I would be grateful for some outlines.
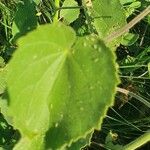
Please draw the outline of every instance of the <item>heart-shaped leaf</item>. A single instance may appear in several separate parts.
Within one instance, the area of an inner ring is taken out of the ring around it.
[[[80,38],[76,38],[74,32],[71,28],[59,23],[50,25],[42,26],[33,31],[20,39],[18,43],[19,47],[14,54],[8,66],[7,82],[8,86],[9,104],[9,113],[13,118],[14,126],[19,129],[22,135],[22,140],[16,147],[20,148],[20,144],[25,142],[27,146],[26,148],[24,144],[24,150],[34,149],[36,150],[36,141],[38,144],[38,148],[42,136],[46,133],[45,139],[45,149],[55,149],[53,150],[64,148],[65,146],[78,139],[85,136],[93,130],[93,128],[99,128],[102,120],[109,106],[113,105],[113,99],[115,92],[115,88],[118,82],[117,74],[117,70],[115,66],[115,59],[112,51],[106,47],[104,43],[94,36],[89,36]]]

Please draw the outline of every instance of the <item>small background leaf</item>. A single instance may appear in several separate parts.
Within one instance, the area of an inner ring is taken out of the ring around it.
[[[34,29],[37,27],[37,21],[36,12],[35,3],[31,0],[25,0],[22,2],[17,4],[17,10],[15,14],[14,22],[12,28],[12,32],[13,36],[18,36],[16,37],[17,39],[20,35],[25,34],[25,33]]]
[[[6,74],[7,72],[5,68],[0,68],[0,94],[4,93],[4,92],[6,88]]]
[[[123,148],[123,146],[118,144],[113,144],[115,143],[115,139],[114,139],[112,134],[114,133],[112,133],[110,132],[107,136],[105,142],[106,147],[112,150],[122,150]],[[116,134],[114,134],[114,135],[115,135]]]
[[[94,20],[94,24],[99,35],[102,39],[107,36],[111,33],[112,33],[112,31],[116,30],[126,24],[126,19],[123,8],[122,7],[119,1],[120,0],[104,0],[98,1],[100,0],[95,0],[92,2],[93,4],[92,14],[95,19]]]
[[[42,1],[40,0],[33,0],[36,4],[37,5]]]
[[[148,63],[148,67],[149,75],[150,77],[150,63]]]
[[[44,142],[43,141],[43,137],[41,136],[35,136],[35,137],[31,139],[32,138],[24,137],[23,137],[15,147],[14,150],[44,150],[43,147]]]
[[[130,3],[137,1],[135,0],[120,0],[120,2],[122,5]]]
[[[91,134],[87,135],[86,137],[82,138],[75,142],[74,142],[69,146],[67,146],[65,150],[79,150],[89,144],[91,136]]]
[[[127,3],[129,4],[124,6],[126,6],[125,11],[126,17],[128,17],[134,13],[137,9],[141,7],[141,2],[139,1],[134,0],[132,3]]]
[[[69,7],[78,7],[78,5],[76,1],[74,0],[65,0],[62,7],[67,7],[69,8],[67,9],[62,9],[60,12],[60,17],[62,17],[69,23],[70,23],[77,19],[79,15],[80,11],[80,9],[75,9],[77,8],[71,9]]]
[[[128,33],[126,34],[122,37],[122,39],[121,44],[125,46],[131,46],[132,45],[138,40],[139,36],[138,34]]]
[[[5,64],[3,57],[0,56],[0,68],[2,68],[6,65]]]

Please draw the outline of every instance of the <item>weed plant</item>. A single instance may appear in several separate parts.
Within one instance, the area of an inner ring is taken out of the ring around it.
[[[134,95],[128,95],[118,92],[115,97],[115,105],[109,109],[106,116],[103,120],[102,126],[100,131],[96,130],[94,132],[91,139],[91,144],[84,147],[83,150],[93,150],[108,149],[106,142],[111,139],[112,143],[110,144],[119,145],[125,145],[129,143],[142,135],[147,132],[150,128],[150,73],[148,70],[148,64],[150,61],[150,14],[142,20],[133,27],[130,31],[133,35],[137,37],[135,40],[129,39],[128,43],[124,40],[117,48],[116,52],[117,58],[117,62],[119,66],[119,75],[122,82],[117,86],[130,92],[134,93]],[[1,0],[0,3],[0,66],[2,70],[7,64],[12,56],[13,53],[16,48],[16,45],[12,38],[13,34],[13,23],[15,19],[15,14],[17,7],[22,1],[4,0],[6,1]],[[4,149],[12,149],[19,139],[20,135],[19,131],[14,129],[13,126],[9,125],[5,119],[4,115],[1,112],[0,117],[0,146]],[[53,0],[41,0],[36,6],[38,24],[50,24],[54,21],[57,9]],[[79,37],[80,36],[88,35],[92,33],[96,33],[96,31],[92,25],[92,20],[83,8],[81,8],[79,16],[76,20],[70,23],[66,21],[65,23],[73,27]],[[147,7],[149,6],[150,2],[145,0],[140,2],[140,5],[135,6],[132,4],[138,4],[139,1],[132,1],[126,4],[126,0],[119,0],[122,2],[122,6],[126,12],[127,22],[131,20]],[[145,143],[147,144],[137,149],[142,150],[146,150],[150,149],[150,143]],[[79,6],[81,6],[81,1],[77,0]],[[2,98],[4,96],[3,91],[0,93]],[[60,18],[59,22],[60,21],[64,21],[64,18]],[[145,100],[148,103],[144,103]],[[62,1],[60,5],[63,3]]]

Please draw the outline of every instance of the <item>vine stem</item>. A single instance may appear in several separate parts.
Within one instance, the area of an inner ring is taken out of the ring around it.
[[[130,29],[136,24],[140,21],[146,16],[150,13],[150,6],[148,6],[145,10],[138,15],[136,17],[123,27],[114,32],[106,37],[104,40],[107,44],[108,43],[112,41],[125,33],[129,31],[129,29]]]
[[[58,22],[58,12],[57,8],[59,8],[59,6],[60,0],[55,0],[56,13],[54,17],[54,18],[53,22],[56,23],[54,22]]]
[[[135,140],[128,144],[123,147],[123,150],[134,150],[143,145],[149,141],[150,141],[150,131],[149,131],[145,133]]]

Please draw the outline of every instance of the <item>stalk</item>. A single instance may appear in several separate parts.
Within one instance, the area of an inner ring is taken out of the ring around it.
[[[134,93],[122,88],[118,87],[117,86],[117,91],[122,93],[126,95],[129,95],[140,101],[140,102],[144,104],[148,107],[150,108],[150,103],[141,97],[142,96],[137,95]]]
[[[150,141],[150,131],[147,132],[135,140],[123,147],[123,150],[134,150],[143,145],[149,141]]]
[[[56,23],[54,22],[58,22],[58,12],[60,11],[58,11],[60,0],[55,0],[56,13],[54,17],[54,18],[53,22]]]
[[[136,24],[140,21],[146,16],[150,13],[150,6],[148,6],[145,10],[138,15],[126,25],[125,26],[121,28],[109,35],[103,40],[107,42],[105,43],[108,43],[112,41],[125,33],[129,31],[129,29],[130,29]]]

